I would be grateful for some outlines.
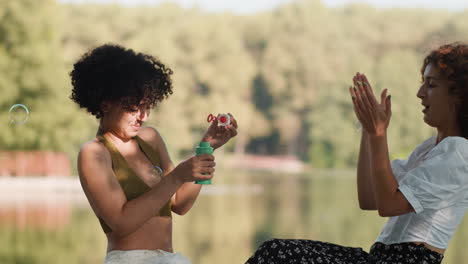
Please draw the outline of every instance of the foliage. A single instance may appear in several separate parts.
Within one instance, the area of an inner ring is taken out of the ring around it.
[[[340,8],[327,8],[317,0],[297,0],[270,11],[249,15],[206,13],[198,9],[183,9],[175,4],[167,3],[156,6],[127,7],[107,4],[57,4],[52,1],[0,1],[0,89],[2,93],[0,118],[5,129],[0,129],[0,145],[2,149],[51,149],[76,153],[80,144],[92,138],[98,124],[69,101],[70,86],[67,74],[79,56],[94,46],[110,42],[119,44],[157,56],[174,70],[174,94],[156,108],[149,124],[158,128],[165,139],[172,155],[179,158],[193,153],[193,148],[207,126],[205,119],[209,113],[231,112],[237,117],[240,126],[238,138],[225,149],[229,152],[295,156],[317,167],[352,167],[356,164],[360,134],[356,131],[354,115],[347,90],[353,76],[357,71],[367,73],[377,94],[386,87],[391,93],[394,112],[389,130],[389,146],[392,156],[404,156],[434,131],[423,123],[420,104],[415,95],[420,81],[419,71],[423,56],[432,48],[446,41],[465,41],[468,22],[466,12],[458,12],[410,9],[375,9],[368,5],[353,4]],[[31,115],[27,124],[22,126],[7,126],[7,110],[13,103],[23,103],[30,107]]]

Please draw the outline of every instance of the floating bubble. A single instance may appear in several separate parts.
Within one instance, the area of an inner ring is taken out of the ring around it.
[[[356,121],[355,124],[355,131],[359,133],[362,131],[362,126],[360,122],[358,121]]]
[[[160,166],[154,165],[153,166],[153,173],[158,176],[162,178],[163,176],[163,172],[162,168],[158,167]]]
[[[9,123],[13,125],[21,125],[26,123],[29,117],[29,111],[27,107],[25,105],[21,104],[15,104],[10,108],[9,113]]]

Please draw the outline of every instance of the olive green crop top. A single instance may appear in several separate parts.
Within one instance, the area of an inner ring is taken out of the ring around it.
[[[112,161],[112,168],[118,181],[126,196],[127,200],[131,200],[152,189],[141,179],[134,172],[128,165],[124,157],[120,153],[116,147],[99,132],[98,131],[97,138],[101,143],[103,143],[110,153]],[[149,159],[154,166],[161,166],[157,152],[147,143],[139,137],[135,135],[134,139],[136,139],[140,148]],[[160,210],[155,216],[166,216],[171,217],[171,199]],[[105,233],[111,232],[112,230],[104,221],[104,220],[98,217],[101,225]]]

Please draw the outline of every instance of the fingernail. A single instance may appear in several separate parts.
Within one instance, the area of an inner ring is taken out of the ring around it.
[[[361,81],[357,81],[358,86],[359,85],[362,85]]]
[[[352,100],[355,100],[357,98],[353,96],[352,95]]]
[[[388,95],[388,99],[390,100],[391,99],[391,95]]]
[[[368,85],[364,82],[362,83],[365,88],[366,86]]]
[[[357,89],[354,85],[353,88],[355,92]]]

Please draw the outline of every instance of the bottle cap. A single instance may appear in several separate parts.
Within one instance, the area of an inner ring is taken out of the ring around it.
[[[210,147],[211,147],[209,142],[203,141],[201,143],[200,141],[199,147],[205,148]]]

